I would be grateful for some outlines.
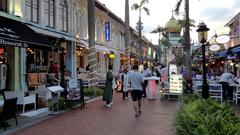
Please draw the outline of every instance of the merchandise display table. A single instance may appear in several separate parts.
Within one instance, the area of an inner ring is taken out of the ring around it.
[[[144,80],[148,80],[148,83],[146,89],[147,99],[156,99],[156,80],[160,80],[160,78],[155,76],[151,76],[153,77],[144,77]]]

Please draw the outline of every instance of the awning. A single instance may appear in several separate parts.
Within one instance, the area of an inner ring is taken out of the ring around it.
[[[41,28],[34,26],[30,24],[27,24],[27,26],[37,33],[38,33],[50,36],[57,38],[63,38],[70,41],[76,42],[78,41],[74,38],[70,36],[63,32],[62,33],[51,30],[47,28]]]
[[[240,51],[240,44],[235,46],[237,46],[237,47],[230,49],[231,53],[239,53]]]
[[[222,51],[218,53],[218,57],[221,58],[227,56],[228,52],[228,50],[223,50],[225,51]]]
[[[84,47],[88,49],[89,47],[89,45],[87,44],[89,44],[87,40],[83,39],[80,39],[78,43],[77,42],[77,46],[79,46]]]
[[[21,22],[10,19],[0,16],[0,46],[4,46],[21,47],[28,48],[26,47],[35,48],[39,48],[44,49],[48,48],[49,49],[55,46],[54,45],[54,44],[45,39],[42,35],[36,33],[30,28]],[[44,48],[45,47],[47,48]]]
[[[109,52],[110,52],[110,49],[107,47],[99,45],[95,45],[96,51]]]
[[[107,46],[96,43],[95,46],[96,51],[105,52],[112,52],[116,53],[118,52],[114,49]]]

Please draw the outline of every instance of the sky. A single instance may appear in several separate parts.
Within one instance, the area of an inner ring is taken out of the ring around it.
[[[214,34],[216,29],[221,26],[224,25],[233,18],[236,14],[240,12],[240,0],[190,0],[190,18],[194,20],[196,26],[203,21],[207,26],[210,29],[208,34],[211,38]],[[158,38],[158,34],[149,33],[153,30],[159,26],[163,26],[168,22],[172,15],[172,11],[175,7],[177,0],[151,0],[145,5],[150,11],[150,16],[147,16],[145,12],[142,12],[142,21],[144,29],[143,30],[143,35],[150,41],[154,44],[157,44]],[[102,3],[110,10],[114,13],[124,21],[125,15],[125,0],[98,0]],[[135,29],[138,21],[138,12],[134,10],[131,10],[131,6],[135,3],[140,3],[141,0],[129,0],[130,12],[130,26]],[[191,29],[191,37],[193,42],[197,42],[197,36],[196,27]],[[181,19],[183,11],[183,2],[179,17],[174,14],[175,19]]]

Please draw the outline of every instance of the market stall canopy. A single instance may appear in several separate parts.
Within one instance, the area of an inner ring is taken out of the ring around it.
[[[53,43],[49,41],[44,37],[41,35],[36,33],[30,28],[21,22],[4,17],[0,16],[0,46],[4,46],[8,47],[9,46],[13,47],[36,48],[46,49],[46,48],[50,49],[55,47]]]

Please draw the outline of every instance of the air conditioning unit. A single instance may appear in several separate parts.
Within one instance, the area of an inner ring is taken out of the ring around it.
[[[0,90],[7,88],[6,87],[7,72],[7,66],[4,64],[0,64]]]

